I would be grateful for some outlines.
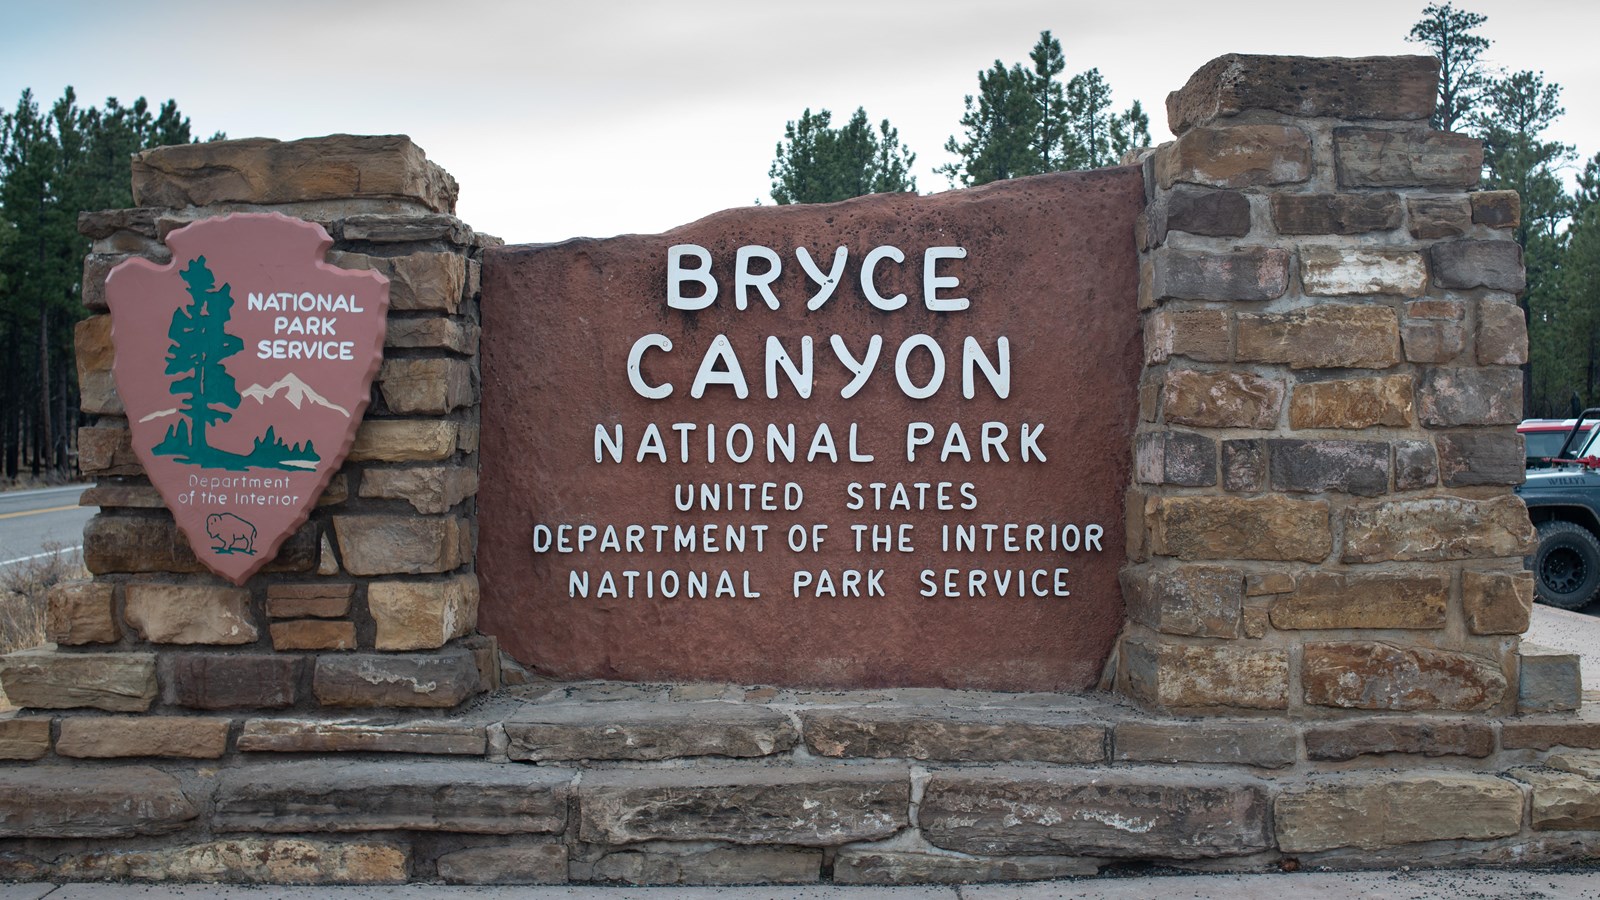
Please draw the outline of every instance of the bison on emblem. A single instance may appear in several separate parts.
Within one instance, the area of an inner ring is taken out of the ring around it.
[[[216,542],[212,549],[216,554],[227,554],[242,553],[248,555],[255,555],[254,545],[258,530],[253,524],[231,513],[219,513],[209,515],[206,520],[206,530],[211,539]]]

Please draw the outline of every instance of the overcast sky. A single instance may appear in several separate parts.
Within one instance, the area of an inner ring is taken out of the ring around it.
[[[462,183],[458,214],[476,228],[520,243],[663,230],[727,207],[769,200],[767,171],[785,123],[807,107],[888,117],[917,158],[915,173],[923,193],[950,186],[933,168],[950,160],[942,145],[958,128],[963,95],[976,90],[976,74],[996,61],[1023,62],[1041,30],[1050,28],[1063,43],[1069,74],[1097,66],[1110,83],[1119,109],[1137,98],[1149,109],[1156,141],[1168,140],[1163,99],[1205,61],[1227,52],[1349,56],[1425,52],[1403,40],[1426,0],[1337,0],[1325,2],[1015,0],[883,2],[867,0],[497,3],[400,0],[148,3],[52,1],[7,4],[0,41],[0,102],[10,109],[25,86],[49,104],[71,83],[83,102],[175,98],[198,132],[288,139],[338,132],[408,134]],[[1491,64],[1541,70],[1565,87],[1566,115],[1551,134],[1588,157],[1600,150],[1600,3],[1593,0],[1466,0],[1461,6],[1488,15]]]

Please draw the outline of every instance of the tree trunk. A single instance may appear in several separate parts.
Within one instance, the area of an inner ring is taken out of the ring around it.
[[[40,474],[40,468],[53,456],[54,444],[51,426],[52,413],[50,399],[49,338],[49,323],[48,308],[41,299],[40,318],[40,335],[38,365],[40,383],[38,412],[39,420],[39,437],[37,455],[34,466],[34,473],[36,477]]]

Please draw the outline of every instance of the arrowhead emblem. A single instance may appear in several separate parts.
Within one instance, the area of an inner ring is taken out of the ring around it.
[[[381,362],[389,298],[388,279],[376,272],[343,270],[324,262],[332,240],[320,225],[269,212],[199,220],[168,235],[172,259],[165,267],[140,258],[123,262],[107,276],[106,295],[111,314],[116,388],[126,407],[134,451],[200,560],[218,574],[239,585],[275,557],[284,540],[305,522],[313,505],[343,462],[370,401],[371,384]]]

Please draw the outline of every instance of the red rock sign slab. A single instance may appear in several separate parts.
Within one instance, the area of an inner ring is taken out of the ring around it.
[[[138,258],[119,265],[107,279],[117,389],[126,406],[135,452],[201,561],[222,576],[239,585],[273,558],[285,538],[299,527],[347,453],[370,399],[370,385],[381,361],[388,301],[388,280],[379,273],[345,271],[323,262],[332,241],[321,226],[273,213],[233,215],[196,222],[167,236],[173,261],[163,267]]]
[[[1140,360],[1133,222],[1143,200],[1140,173],[1128,168],[1039,177],[927,197],[887,195],[836,204],[729,210],[665,234],[503,248],[485,259],[480,524],[481,626],[522,662],[552,676],[725,681],[825,686],[915,685],[1001,689],[1083,689],[1095,683],[1124,614],[1117,582]]]

